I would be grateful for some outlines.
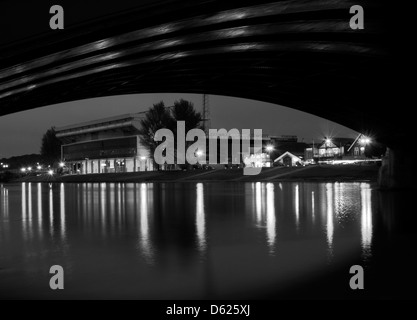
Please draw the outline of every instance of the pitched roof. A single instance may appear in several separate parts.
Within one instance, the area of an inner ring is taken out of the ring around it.
[[[296,158],[296,160],[301,161],[302,161],[302,159],[296,156],[288,151],[286,152],[274,160],[274,162],[276,162],[280,160],[286,156],[290,156],[292,158]]]

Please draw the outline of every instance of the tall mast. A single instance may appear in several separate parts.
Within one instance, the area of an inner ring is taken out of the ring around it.
[[[203,119],[203,127],[206,134],[208,135],[210,127],[211,127],[210,118],[210,114],[209,97],[207,94],[203,94],[203,115],[202,113]]]

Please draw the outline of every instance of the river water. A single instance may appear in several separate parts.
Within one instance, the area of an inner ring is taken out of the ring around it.
[[[416,296],[412,287],[416,282],[415,269],[416,235],[412,225],[417,219],[406,207],[406,200],[412,197],[401,193],[382,193],[368,183],[301,183],[293,182],[271,183],[90,183],[58,184],[36,183],[4,184],[0,186],[0,298],[59,299],[162,299],[321,298],[352,298],[375,297],[390,298]],[[349,272],[351,265],[361,265],[364,270],[365,290],[352,290],[348,284],[351,276]],[[64,290],[50,290],[50,267],[54,265],[61,265],[64,271]]]

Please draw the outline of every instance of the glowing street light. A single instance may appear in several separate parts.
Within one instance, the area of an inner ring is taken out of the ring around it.
[[[365,145],[369,144],[371,143],[371,139],[367,137],[364,137],[359,140],[360,144]]]
[[[61,168],[65,166],[65,163],[64,162],[60,162],[59,165]]]
[[[38,165],[37,168],[37,170],[41,170],[42,168],[42,166]]]
[[[30,171],[32,170],[32,167],[28,167],[27,170]]]
[[[26,168],[21,168],[21,172],[26,172]]]
[[[275,148],[271,145],[267,145],[266,147],[266,151],[269,152],[273,151],[274,149]]]
[[[54,174],[53,170],[49,170],[48,173],[48,174],[52,176]]]

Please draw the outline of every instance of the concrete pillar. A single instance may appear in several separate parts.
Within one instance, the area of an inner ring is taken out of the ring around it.
[[[383,158],[381,167],[379,171],[378,184],[381,189],[392,189],[415,188],[416,184],[416,171],[413,165],[413,159],[411,153],[403,149],[398,148],[398,149],[387,148],[386,154]]]

